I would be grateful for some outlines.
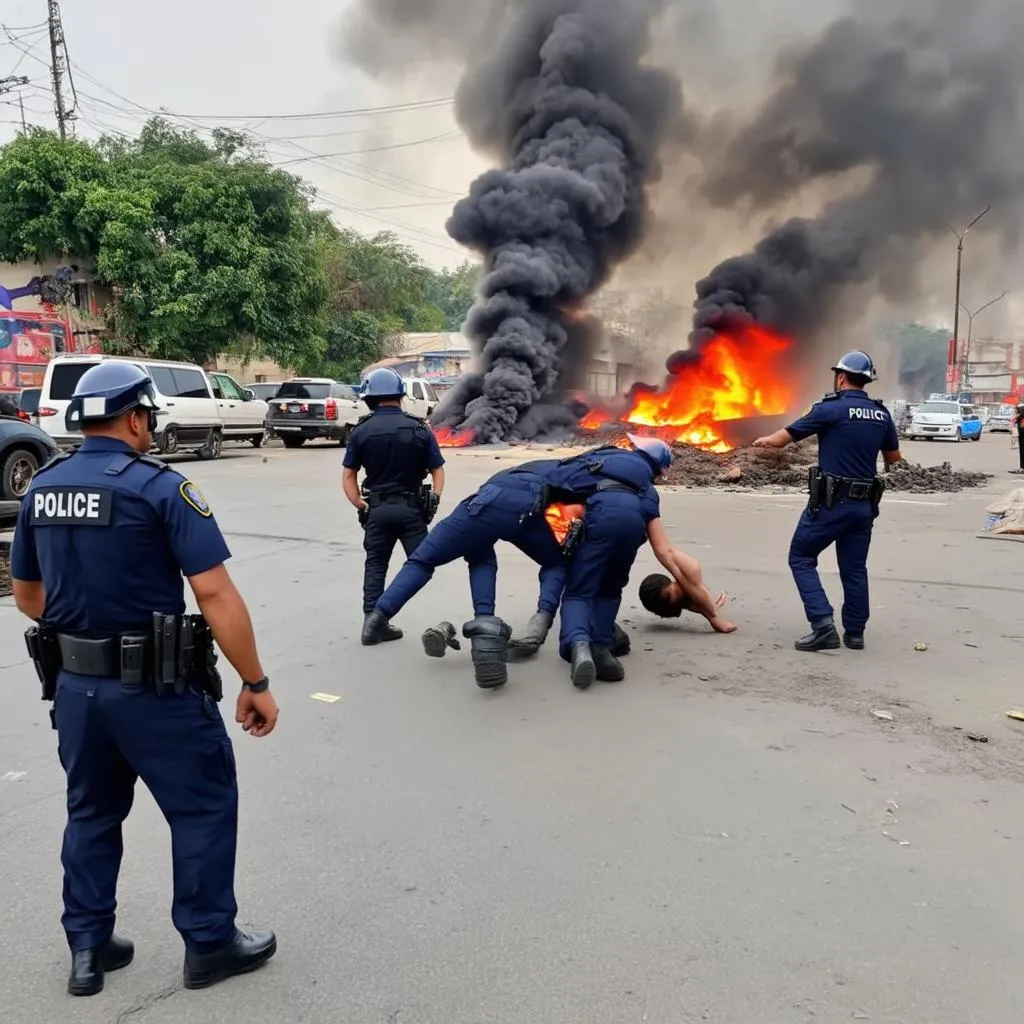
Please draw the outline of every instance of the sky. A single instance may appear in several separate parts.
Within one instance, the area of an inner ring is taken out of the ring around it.
[[[370,81],[344,66],[338,53],[345,10],[344,0],[293,0],[283,5],[260,0],[145,0],[76,0],[63,6],[62,17],[78,104],[77,137],[92,140],[105,133],[135,134],[151,115],[165,109],[178,124],[203,130],[222,125],[249,131],[264,145],[268,159],[309,180],[319,191],[318,205],[330,209],[338,222],[367,234],[391,230],[435,267],[454,266],[472,256],[449,238],[443,226],[453,204],[486,165],[471,152],[453,118],[452,89],[426,88],[412,80],[405,85]],[[0,22],[0,77],[27,75],[31,84],[20,90],[28,123],[54,129],[45,0],[4,0]],[[19,97],[16,91],[0,97],[0,144],[12,138],[20,124]],[[331,112],[330,117],[295,116]]]

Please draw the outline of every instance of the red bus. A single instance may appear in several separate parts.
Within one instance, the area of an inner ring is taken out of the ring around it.
[[[100,351],[98,344],[93,343],[86,346],[77,345],[69,321],[49,312],[12,311],[0,308],[0,392],[41,386],[47,364],[54,354],[76,351],[95,353]]]

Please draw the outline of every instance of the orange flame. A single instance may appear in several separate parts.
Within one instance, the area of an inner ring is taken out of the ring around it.
[[[435,437],[440,447],[464,447],[472,445],[475,439],[475,432],[471,430],[458,430],[447,427],[443,427],[435,430]]]
[[[585,509],[583,505],[573,504],[553,503],[545,508],[544,517],[560,545],[564,542],[573,521],[583,518]]]
[[[781,371],[779,357],[790,347],[790,341],[757,325],[749,325],[726,334],[719,334],[702,348],[699,360],[682,366],[661,389],[637,392],[630,410],[620,418],[625,425],[653,428],[645,431],[670,443],[688,444],[716,452],[728,452],[733,447],[724,438],[718,424],[752,417],[782,415],[793,405],[794,391]],[[607,414],[592,410],[579,421],[582,428],[593,430],[613,419]]]

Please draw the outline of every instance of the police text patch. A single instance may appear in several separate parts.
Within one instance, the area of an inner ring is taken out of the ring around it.
[[[853,406],[848,409],[850,419],[870,420],[882,422],[886,422],[889,418],[888,412],[882,409]]]
[[[110,489],[68,485],[68,486],[35,487],[24,500],[31,503],[30,520],[33,526],[77,525],[98,526],[109,526],[111,521],[112,495]]]
[[[212,511],[209,505],[196,485],[188,480],[182,482],[179,488],[179,492],[187,504],[204,517],[212,517]]]

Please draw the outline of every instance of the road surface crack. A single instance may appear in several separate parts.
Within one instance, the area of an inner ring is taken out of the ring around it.
[[[134,1003],[119,1013],[115,1019],[114,1024],[124,1024],[136,1015],[143,1013],[157,1003],[167,999],[183,989],[181,982],[142,996]]]

